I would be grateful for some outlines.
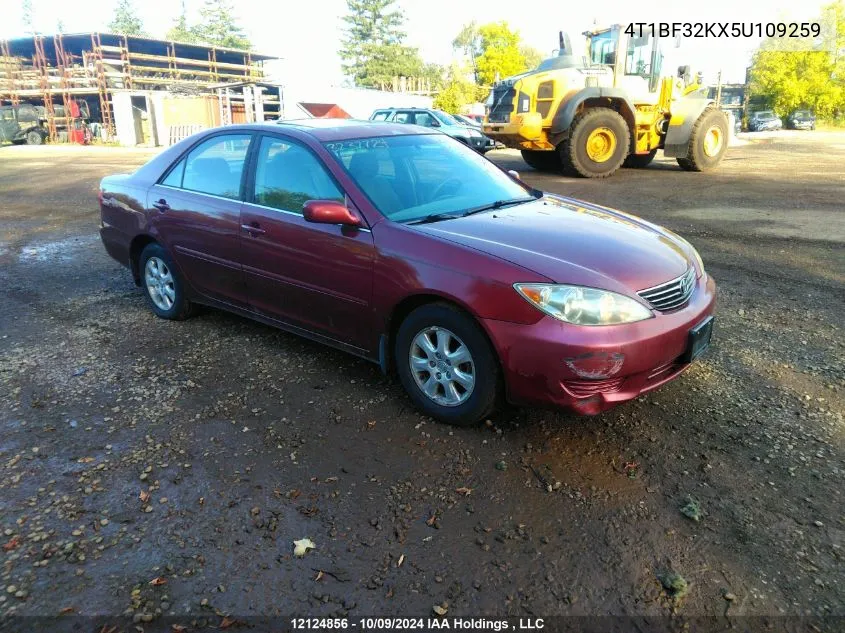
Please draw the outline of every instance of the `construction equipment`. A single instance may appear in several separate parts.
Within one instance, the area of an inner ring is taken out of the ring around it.
[[[574,56],[568,36],[561,32],[559,54],[544,61],[534,70],[508,78],[493,86],[483,127],[484,133],[509,147],[521,150],[524,160],[535,169],[577,174],[584,177],[608,177],[623,165],[634,167],[646,167],[661,148],[665,156],[674,157],[682,168],[689,171],[702,171],[716,167],[725,155],[728,139],[728,121],[712,100],[701,94],[699,80],[692,77],[689,66],[679,66],[677,77],[660,77],[664,59],[660,38],[648,32],[633,33],[620,24],[606,29],[586,32],[587,56],[581,58]]]

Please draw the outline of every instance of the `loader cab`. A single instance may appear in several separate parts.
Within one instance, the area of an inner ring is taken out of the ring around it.
[[[613,70],[613,86],[624,89],[637,101],[656,102],[664,56],[660,47],[659,39],[646,32],[629,37],[618,24],[610,28],[597,31],[590,31],[583,33],[587,39],[587,56],[592,66],[606,66]]]

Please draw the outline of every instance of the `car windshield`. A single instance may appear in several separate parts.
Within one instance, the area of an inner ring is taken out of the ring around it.
[[[377,208],[387,217],[396,222],[411,222],[428,219],[442,214],[457,215],[505,201],[516,203],[534,199],[534,191],[517,183],[496,166],[460,142],[441,134],[419,134],[329,142],[325,145]]]
[[[435,110],[434,112],[439,120],[443,123],[447,125],[460,125],[462,124],[451,115],[445,112],[439,110]]]
[[[757,114],[757,118],[760,119],[771,119],[775,118],[773,111],[762,111]]]
[[[811,116],[810,112],[806,111],[796,111],[793,116],[797,119],[806,119],[811,117]]]

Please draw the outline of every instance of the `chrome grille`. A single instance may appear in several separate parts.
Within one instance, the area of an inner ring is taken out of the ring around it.
[[[639,291],[638,295],[644,299],[655,309],[662,312],[667,312],[680,308],[688,302],[695,287],[695,272],[694,268],[689,268],[685,274],[677,278],[654,287]]]

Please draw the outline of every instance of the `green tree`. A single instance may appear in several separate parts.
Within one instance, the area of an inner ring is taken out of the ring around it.
[[[755,96],[765,98],[778,115],[783,116],[796,109],[809,108],[822,118],[837,116],[845,110],[845,59],[840,55],[845,45],[845,3],[841,0],[825,8],[821,22],[826,25],[817,50],[800,50],[801,44],[794,41],[779,39],[769,39],[764,41],[754,55],[750,75],[750,91]]]
[[[476,83],[484,85],[492,85],[497,75],[501,79],[524,71],[536,66],[542,58],[542,54],[531,48],[523,45],[518,32],[510,29],[507,22],[502,21],[478,26],[473,22],[464,26],[453,42],[453,47],[466,55],[470,60]]]
[[[450,69],[448,78],[443,88],[439,91],[434,100],[434,107],[450,113],[463,113],[468,105],[482,100],[486,95],[488,90],[467,79],[471,71],[454,63]]]
[[[229,0],[206,0],[200,11],[201,23],[193,27],[191,31],[196,41],[210,45],[247,50],[251,48],[251,42],[235,19],[233,6]]]
[[[520,37],[518,32],[511,30],[506,21],[502,21],[483,25],[478,29],[481,42],[480,46],[482,51],[476,62],[479,83],[489,85],[495,81],[497,74],[500,79],[520,73],[527,70],[526,59],[520,48]]]
[[[520,50],[525,60],[526,69],[531,70],[535,69],[545,57],[541,52],[534,48],[526,45],[522,45]]]
[[[174,21],[174,25],[166,32],[166,39],[177,42],[192,43],[196,41],[196,33],[188,26],[185,0],[181,1],[181,10],[179,15]]]
[[[112,20],[108,25],[108,29],[112,32],[124,35],[144,35],[143,24],[132,1],[133,0],[119,0],[116,6]]]
[[[394,77],[425,77],[435,81],[440,73],[438,68],[424,63],[417,49],[404,44],[405,34],[402,28],[404,21],[402,14],[394,8],[395,0],[347,0],[348,14],[344,16],[345,34],[339,54],[343,62],[342,67],[345,74],[351,78],[355,85],[369,87],[391,86]]]

